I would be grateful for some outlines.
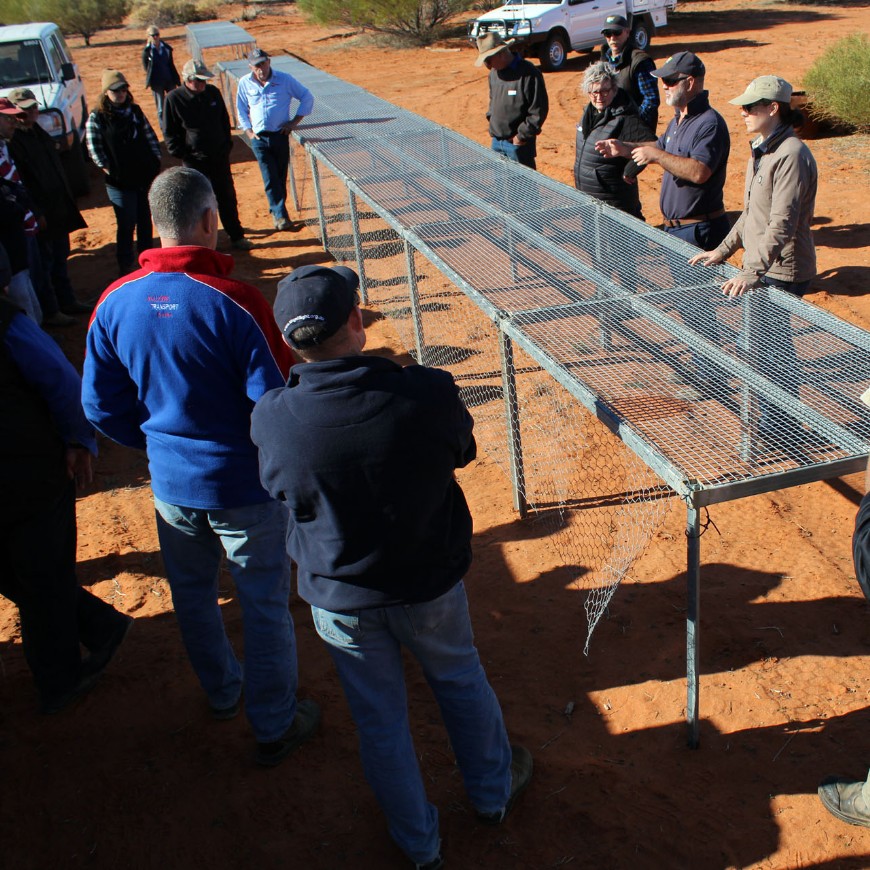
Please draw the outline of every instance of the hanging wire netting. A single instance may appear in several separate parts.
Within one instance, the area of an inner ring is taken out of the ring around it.
[[[728,488],[729,498],[745,494],[755,478],[774,474],[784,487],[807,466],[835,464],[867,452],[870,414],[857,398],[870,382],[870,335],[780,291],[764,289],[738,298],[723,297],[718,288],[732,267],[690,267],[691,246],[357,88],[290,58],[274,58],[273,64],[290,72],[316,94],[315,110],[298,130],[305,148],[294,145],[292,190],[301,218],[321,235],[325,249],[358,270],[366,304],[390,318],[406,348],[419,363],[450,369],[474,418],[477,442],[512,478],[518,507],[532,509],[587,596],[588,639],[617,587],[661,523],[674,492],[688,500],[701,490]]]

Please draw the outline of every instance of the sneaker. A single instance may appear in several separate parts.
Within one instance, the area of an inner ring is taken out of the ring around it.
[[[77,323],[77,319],[59,310],[48,317],[44,317],[42,323],[43,326],[55,327],[63,327],[70,326]]]
[[[247,238],[243,236],[236,239],[231,240],[231,244],[234,249],[246,251],[252,249],[255,245]]]
[[[833,815],[842,821],[852,825],[870,827],[870,809],[864,799],[863,794],[864,781],[855,781],[837,777],[826,777],[818,787],[818,795],[825,808]]]
[[[266,766],[276,766],[288,755],[306,741],[313,736],[320,722],[321,711],[318,704],[312,700],[307,699],[298,702],[296,714],[290,726],[281,738],[275,741],[269,742],[261,742],[257,744],[256,760],[259,765]]]
[[[500,825],[511,811],[517,799],[529,784],[533,771],[533,760],[530,752],[522,746],[512,745],[511,776],[511,788],[507,803],[502,809],[493,813],[486,813],[478,812],[477,817],[480,822],[489,825]]]

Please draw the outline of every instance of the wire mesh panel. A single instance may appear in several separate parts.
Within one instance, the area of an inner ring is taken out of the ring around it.
[[[450,369],[473,416],[478,442],[512,477],[518,507],[532,509],[587,595],[589,636],[614,591],[661,521],[670,495],[677,491],[696,512],[698,505],[840,473],[868,452],[870,413],[857,399],[870,381],[870,335],[778,290],[760,290],[739,298],[723,297],[718,287],[734,268],[689,266],[693,247],[531,170],[506,161],[481,146],[291,58],[281,58],[281,65],[316,94],[315,109],[296,130],[306,150],[294,149],[293,164],[301,218],[320,232],[325,247],[339,260],[357,265],[366,301],[392,319],[405,346],[418,362]]]

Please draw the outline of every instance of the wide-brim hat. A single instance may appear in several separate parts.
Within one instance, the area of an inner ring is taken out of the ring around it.
[[[294,331],[305,326],[321,326],[317,344],[331,337],[346,323],[357,302],[357,290],[360,281],[355,270],[342,266],[328,267],[316,265],[306,265],[296,269],[279,282],[273,309],[275,320],[280,330],[292,347],[304,349],[293,342],[291,336]]]
[[[509,50],[515,40],[511,39],[506,41],[497,32],[489,32],[477,39],[477,46],[479,54],[475,62],[475,66],[482,66],[487,58],[494,56],[504,50]]]
[[[790,103],[793,88],[790,83],[779,77],[772,75],[764,75],[751,81],[742,95],[728,101],[731,105],[746,106],[764,99],[774,102]]]

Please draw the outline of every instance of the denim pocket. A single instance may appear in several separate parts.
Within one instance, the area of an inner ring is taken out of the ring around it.
[[[355,615],[335,613],[312,606],[311,610],[315,629],[324,641],[336,647],[353,648],[357,645],[362,636],[359,617]]]

